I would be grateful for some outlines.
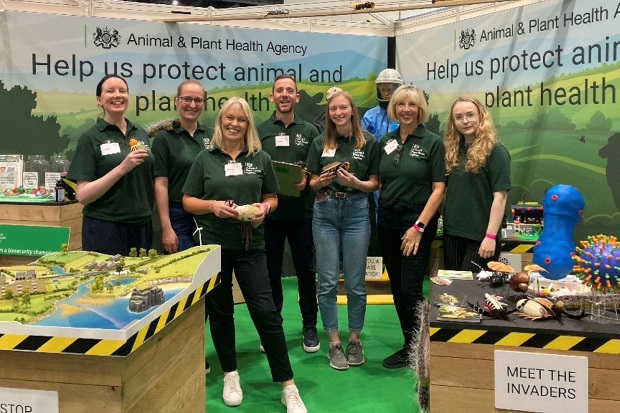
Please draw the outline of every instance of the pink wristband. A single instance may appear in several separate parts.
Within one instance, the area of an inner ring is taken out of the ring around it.
[[[496,240],[497,239],[497,235],[493,234],[487,232],[485,235],[485,238],[488,238],[492,240]]]

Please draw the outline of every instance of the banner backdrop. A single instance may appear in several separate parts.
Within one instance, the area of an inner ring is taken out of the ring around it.
[[[64,16],[15,12],[1,12],[0,18],[0,110],[2,121],[0,153],[42,154],[71,153],[80,134],[93,124],[102,111],[96,105],[95,86],[104,74],[117,73],[128,80],[131,102],[126,117],[143,126],[177,116],[173,98],[179,84],[185,79],[195,79],[203,84],[208,93],[203,122],[211,125],[221,105],[231,96],[245,96],[254,111],[257,123],[267,119],[275,108],[268,98],[274,78],[279,74],[286,73],[296,76],[302,97],[296,111],[309,121],[323,112],[327,87],[336,85],[351,92],[362,110],[376,105],[374,79],[379,72],[386,67],[387,41],[384,37],[337,35],[224,27],[190,24],[172,24],[127,20]]]
[[[430,129],[443,134],[451,104],[460,95],[473,95],[482,101],[490,110],[502,141],[511,153],[513,190],[509,192],[509,202],[513,204],[521,200],[540,202],[546,190],[557,184],[567,184],[578,188],[586,200],[583,222],[576,227],[575,238],[582,239],[586,236],[599,233],[620,236],[620,112],[618,103],[620,91],[620,2],[611,0],[571,1],[550,0],[533,5],[449,24],[436,28],[397,37],[397,67],[406,80],[423,88],[429,96],[429,106],[434,115],[428,125]]]

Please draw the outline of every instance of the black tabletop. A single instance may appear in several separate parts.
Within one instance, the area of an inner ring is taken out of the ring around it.
[[[508,304],[508,311],[515,309],[517,300],[522,297],[507,286],[492,288],[484,281],[475,281],[455,280],[450,286],[432,285],[431,300],[434,305],[432,306],[430,323],[432,327],[444,330],[461,330],[465,329],[482,330],[501,333],[512,332],[518,332],[531,333],[548,337],[573,335],[606,341],[612,339],[620,339],[620,320],[614,322],[615,312],[606,312],[607,317],[604,322],[594,321],[590,315],[590,309],[586,308],[588,315],[581,319],[572,319],[563,315],[556,318],[531,321],[518,316],[518,311],[508,315],[508,320],[494,319],[483,315],[481,323],[468,323],[447,321],[438,321],[437,316],[439,296],[445,293],[470,303],[482,306],[485,299],[485,293],[502,296],[504,302]],[[439,335],[431,340],[443,341]],[[580,311],[568,311],[572,314],[578,313]]]

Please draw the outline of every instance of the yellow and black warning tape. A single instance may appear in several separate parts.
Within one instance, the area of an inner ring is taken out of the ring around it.
[[[101,339],[60,337],[29,335],[0,334],[0,350],[12,350],[66,354],[78,354],[100,356],[127,356],[135,351],[153,336],[199,301],[202,297],[213,289],[221,281],[219,272],[186,297],[182,299],[147,325],[142,328],[126,341]]]
[[[614,338],[579,335],[578,333],[567,335],[560,335],[551,333],[531,332],[514,332],[478,329],[459,329],[430,327],[431,342],[439,342],[465,344],[489,344],[501,347],[527,347],[551,350],[580,351],[607,354],[620,354],[620,339]]]

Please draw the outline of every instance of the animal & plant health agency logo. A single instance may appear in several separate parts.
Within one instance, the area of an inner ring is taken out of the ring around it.
[[[459,37],[459,46],[462,50],[463,49],[467,50],[473,47],[476,42],[476,34],[474,29],[470,29],[468,28],[464,30],[461,30],[461,33]]]
[[[113,47],[117,47],[120,43],[121,37],[117,30],[106,26],[102,28],[97,27],[95,33],[93,33],[93,42],[95,46],[104,48],[105,49],[110,49]]]

